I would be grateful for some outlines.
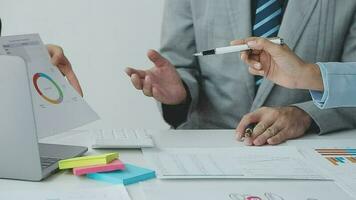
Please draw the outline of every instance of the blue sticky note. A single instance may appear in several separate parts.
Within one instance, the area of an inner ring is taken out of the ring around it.
[[[129,164],[125,164],[125,169],[121,171],[121,170],[110,172],[106,172],[87,174],[86,176],[89,178],[96,180],[107,182],[114,184],[122,184],[127,185],[154,178],[156,177],[155,175],[155,171],[148,169]]]

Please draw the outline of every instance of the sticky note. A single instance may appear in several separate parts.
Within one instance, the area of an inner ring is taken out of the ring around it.
[[[122,184],[127,185],[154,178],[156,177],[155,175],[155,171],[148,169],[129,164],[125,164],[125,170],[119,171],[108,172],[100,173],[87,174],[86,176],[89,178],[96,180],[107,182],[114,184]]]
[[[108,172],[118,170],[123,170],[125,169],[125,165],[119,160],[115,160],[110,163],[106,164],[89,166],[85,167],[81,167],[73,168],[73,174],[77,176],[78,176],[91,173],[104,172]]]
[[[105,164],[109,163],[118,158],[118,153],[109,153],[107,154],[91,156],[86,156],[73,158],[59,161],[59,169],[68,169],[77,167],[81,167],[94,165]]]

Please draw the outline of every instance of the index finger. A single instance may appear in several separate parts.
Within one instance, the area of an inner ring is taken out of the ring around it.
[[[66,74],[66,77],[68,81],[77,92],[83,97],[82,87],[81,89],[81,87],[78,79],[73,71],[69,72],[71,73]]]
[[[236,129],[236,137],[239,141],[240,140],[244,137],[245,130],[249,124],[256,123],[260,121],[261,115],[259,111],[254,111],[256,112],[249,113],[244,116],[239,123]]]
[[[230,45],[238,45],[245,44],[250,41],[256,40],[258,38],[256,37],[249,37],[247,38],[234,40],[230,42]]]
[[[245,39],[236,39],[238,40],[234,40],[230,42],[230,45],[238,45],[245,44],[246,43]]]
[[[65,58],[63,50],[60,46],[55,45],[51,44],[47,44],[49,45],[46,45],[48,52],[51,58],[52,64],[56,65],[61,64],[59,63],[63,60],[66,61]]]
[[[125,72],[127,75],[131,77],[131,75],[136,74],[141,78],[143,78],[141,79],[145,78],[146,74],[146,71],[142,70],[138,70],[130,67],[127,67],[125,70]]]

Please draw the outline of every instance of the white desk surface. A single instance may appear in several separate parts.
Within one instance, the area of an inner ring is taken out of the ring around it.
[[[235,140],[233,130],[199,130],[193,131],[182,130],[180,131],[160,131],[154,135],[156,146],[161,147],[233,147],[242,146],[243,144]],[[92,180],[87,178],[74,176],[70,171],[62,171],[53,175],[41,182],[32,182],[12,180],[0,179],[0,190],[26,190],[37,189],[46,190],[44,189],[54,190],[58,188],[68,189],[91,188],[95,187],[95,188],[108,186],[109,184]],[[65,133],[42,139],[41,142],[50,143],[87,146],[89,150],[87,154],[102,153],[109,151],[118,151],[120,155],[120,159],[125,162],[134,164],[145,167],[147,164],[144,160],[140,150],[94,150],[90,148],[92,143],[92,135],[83,131],[70,131],[72,132]],[[187,182],[194,182],[198,184],[215,184],[219,181],[219,184],[234,184],[236,187],[246,181],[256,182],[256,184],[266,184],[266,182],[274,180],[263,181],[259,180],[238,180],[164,180],[167,181],[178,181],[183,184]],[[321,136],[314,134],[308,134],[301,139],[351,139],[356,141],[356,130],[352,131],[348,131],[328,134]],[[139,184],[128,185],[127,188],[132,199],[145,199],[140,189]],[[165,181],[155,179],[151,182],[158,181],[163,182]]]

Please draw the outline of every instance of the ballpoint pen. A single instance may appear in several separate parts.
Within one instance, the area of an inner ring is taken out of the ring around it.
[[[249,124],[246,128],[245,130],[244,137],[251,137],[253,133],[253,129],[255,128],[255,124]]]
[[[243,51],[248,50],[250,49],[248,45],[246,44],[242,44],[244,45],[236,45],[224,47],[217,48],[200,52],[199,53],[195,53],[194,56],[199,56],[214,55],[230,53]],[[284,40],[283,39],[278,37],[273,37],[275,38],[268,38],[269,41],[276,44],[282,45],[284,44]]]

